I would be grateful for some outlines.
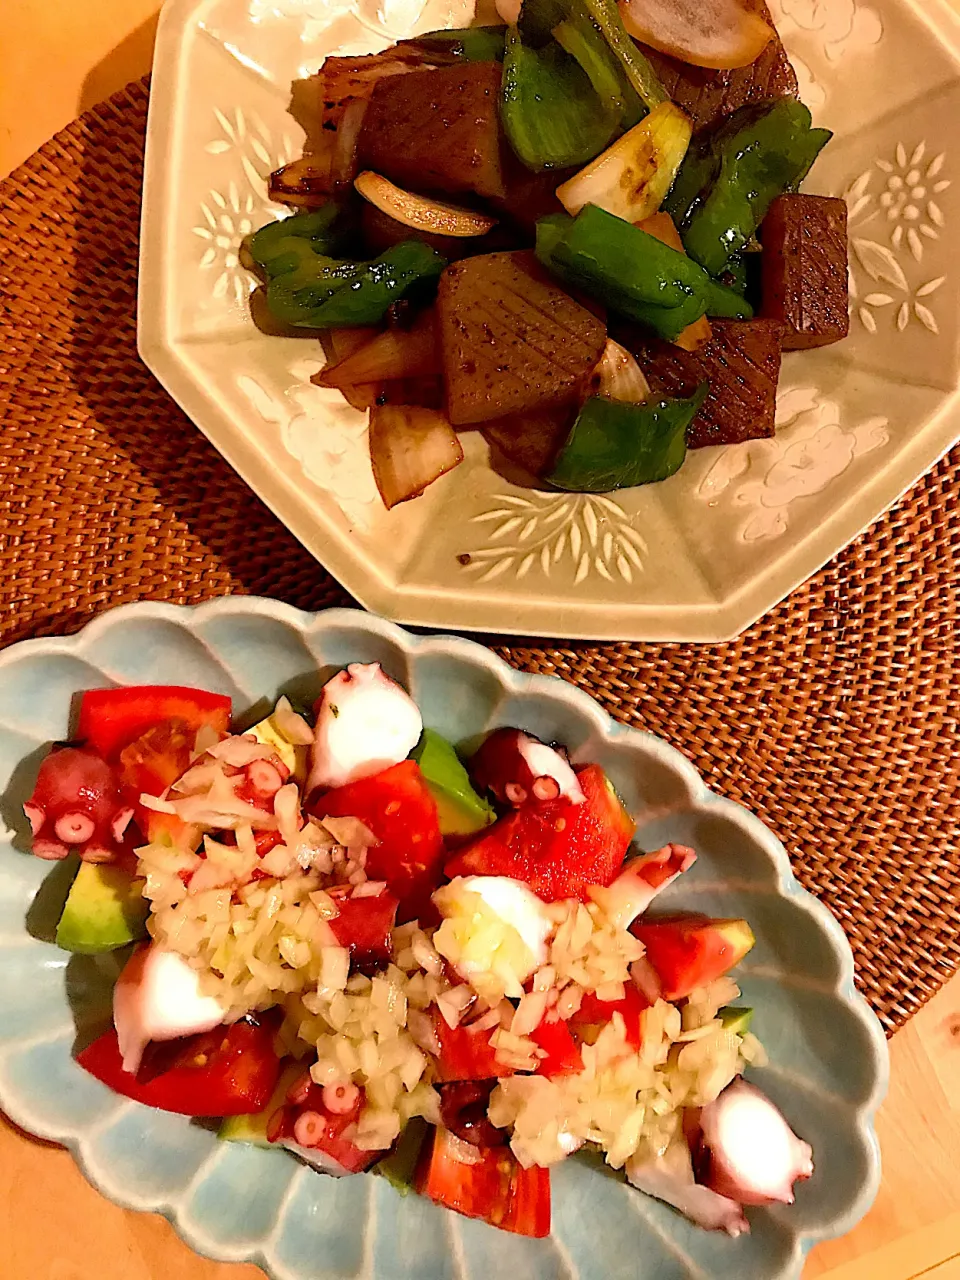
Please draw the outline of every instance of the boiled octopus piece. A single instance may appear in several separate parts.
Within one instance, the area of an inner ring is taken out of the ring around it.
[[[213,1030],[224,1021],[224,1010],[216,1000],[200,993],[200,974],[181,956],[153,942],[137,948],[122,971],[113,991],[113,1018],[125,1071],[135,1075],[139,1069],[147,1044],[153,1041],[166,1041]]]
[[[794,1183],[812,1177],[814,1169],[811,1146],[796,1136],[779,1110],[763,1092],[743,1079],[737,1079],[701,1111],[700,1117],[701,1139],[698,1157],[698,1179],[717,1193],[745,1205],[790,1204],[794,1202]]]
[[[382,1157],[383,1151],[363,1151],[344,1135],[359,1116],[364,1100],[363,1092],[351,1082],[320,1086],[306,1073],[289,1088],[283,1103],[268,1119],[266,1134],[268,1142],[281,1146],[318,1171],[336,1177],[346,1176],[363,1171]]]
[[[690,1149],[683,1137],[677,1137],[663,1154],[648,1157],[632,1156],[626,1165],[627,1178],[633,1187],[674,1207],[690,1221],[704,1229],[723,1231],[735,1238],[750,1231],[741,1205],[737,1201],[695,1182]]]
[[[32,852],[44,860],[60,860],[75,851],[84,861],[99,863],[116,861],[123,852],[123,838],[135,810],[125,801],[120,782],[111,765],[92,749],[68,746],[54,749],[41,764],[33,794],[23,807],[31,826],[33,838]]]
[[[382,671],[378,663],[364,664],[355,663],[350,665],[326,684],[316,707],[316,724],[308,792],[318,788],[334,788],[374,775],[406,759],[419,740],[423,727],[420,711],[405,690]]]
[[[474,755],[470,763],[470,772],[477,789],[491,793],[500,804],[516,808],[527,803],[545,802],[562,797],[575,804],[583,803],[585,798],[574,769],[562,753],[517,728],[503,727],[492,732]]]
[[[679,844],[669,844],[656,851],[638,856],[628,861],[620,875],[606,888],[594,888],[590,894],[603,908],[606,914],[619,929],[627,929],[647,908],[656,896],[664,890],[695,863],[697,855],[693,849]]]

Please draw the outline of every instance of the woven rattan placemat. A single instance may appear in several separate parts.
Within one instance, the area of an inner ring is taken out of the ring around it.
[[[587,689],[618,719],[659,733],[689,756],[713,788],[756,811],[785,841],[800,880],[836,912],[854,948],[860,985],[889,1031],[900,1025],[960,966],[960,517],[956,511],[960,451],[954,451],[886,517],[738,640],[722,645],[491,643],[514,666],[559,675]],[[346,594],[245,487],[138,361],[135,344],[137,250],[147,85],[136,83],[66,128],[1,185],[0,242],[0,638],[4,644],[33,635],[74,631],[105,607],[146,597],[188,604],[225,593],[263,593],[311,610],[350,602]]]

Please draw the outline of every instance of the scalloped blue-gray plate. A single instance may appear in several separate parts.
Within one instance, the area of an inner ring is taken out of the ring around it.
[[[88,1178],[117,1204],[166,1214],[192,1248],[217,1259],[255,1261],[280,1280],[482,1280],[507,1275],[513,1280],[678,1280],[682,1277],[771,1280],[797,1276],[813,1242],[848,1231],[869,1208],[879,1180],[879,1156],[871,1122],[888,1080],[887,1046],[878,1023],[854,988],[852,956],[836,920],[792,876],[784,847],[755,816],[709,792],[689,762],[658,738],[617,725],[589,697],[561,680],[517,673],[473,642],[445,636],[417,637],[370,615],[344,610],[311,615],[269,600],[233,597],[192,609],[156,604],[131,605],[106,614],[73,638],[26,641],[0,654],[0,780],[5,824],[0,859],[0,1106],[28,1132],[68,1144]],[[544,1241],[525,1240],[443,1211],[417,1196],[400,1197],[383,1178],[328,1179],[301,1166],[285,1153],[219,1142],[205,1128],[116,1097],[78,1068],[70,1055],[76,1038],[107,1017],[116,961],[69,956],[44,939],[44,880],[64,873],[26,855],[21,809],[46,746],[68,732],[72,696],[83,689],[143,682],[189,683],[231,695],[239,715],[284,692],[317,689],[322,668],[375,659],[413,692],[427,723],[455,740],[509,722],[568,744],[575,759],[598,761],[608,770],[638,823],[638,844],[651,848],[671,838],[697,847],[698,864],[670,893],[671,905],[750,918],[758,943],[738,975],[771,1064],[753,1075],[815,1149],[816,1176],[799,1187],[795,1206],[750,1211],[752,1234],[735,1240],[701,1231],[585,1160],[571,1159],[554,1173],[553,1235]]]

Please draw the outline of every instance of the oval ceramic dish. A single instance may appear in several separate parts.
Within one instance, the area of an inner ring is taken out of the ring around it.
[[[878,1023],[854,988],[852,956],[838,923],[794,878],[783,846],[755,816],[709,792],[691,765],[665,742],[614,723],[588,696],[561,680],[517,673],[476,643],[444,636],[416,637],[370,615],[340,610],[313,615],[267,600],[231,597],[194,609],[139,603],[107,613],[74,638],[27,641],[0,654],[0,773],[5,831],[0,851],[0,1105],[29,1132],[68,1144],[89,1180],[119,1205],[165,1213],[192,1248],[218,1259],[256,1261],[279,1280],[479,1280],[496,1275],[518,1280],[679,1280],[686,1277],[770,1280],[799,1276],[805,1253],[816,1240],[848,1231],[870,1206],[880,1174],[872,1120],[887,1083],[887,1048]],[[515,1237],[447,1212],[416,1196],[401,1197],[382,1177],[326,1178],[300,1165],[288,1153],[219,1142],[207,1128],[117,1097],[76,1067],[70,1051],[106,1023],[117,958],[69,956],[47,941],[65,892],[64,868],[28,857],[21,809],[48,745],[69,732],[71,699],[85,688],[148,682],[191,684],[232,695],[236,715],[253,717],[282,691],[309,696],[329,671],[350,661],[374,661],[412,690],[427,724],[458,741],[496,724],[516,724],[567,744],[576,760],[596,760],[608,770],[638,823],[637,843],[648,849],[674,839],[697,847],[699,862],[669,894],[669,906],[749,918],[758,943],[737,975],[772,1064],[752,1074],[814,1148],[818,1169],[791,1207],[750,1211],[752,1235],[735,1240],[696,1229],[666,1206],[641,1195],[588,1159],[571,1159],[554,1172],[553,1235],[542,1242]]]

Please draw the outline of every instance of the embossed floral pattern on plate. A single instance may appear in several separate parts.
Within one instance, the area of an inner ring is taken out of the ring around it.
[[[525,578],[535,567],[547,579],[562,565],[563,576],[579,586],[593,571],[608,582],[632,583],[636,575],[643,572],[647,544],[622,506],[608,496],[534,492],[524,495],[501,493],[493,496],[499,506],[472,517],[472,523],[487,525],[486,545],[462,554],[461,560],[470,571],[479,571],[479,582],[489,582],[509,572],[517,581]]]
[[[863,171],[844,193],[847,202],[853,264],[850,276],[851,305],[864,329],[870,334],[878,333],[878,318],[883,311],[901,333],[914,318],[935,336],[941,332],[931,299],[946,281],[946,274],[930,274],[928,252],[941,246],[945,220],[939,199],[952,185],[945,173],[947,154],[942,151],[930,156],[925,141],[919,141],[909,151],[903,142],[898,143],[891,158],[880,158]]]

